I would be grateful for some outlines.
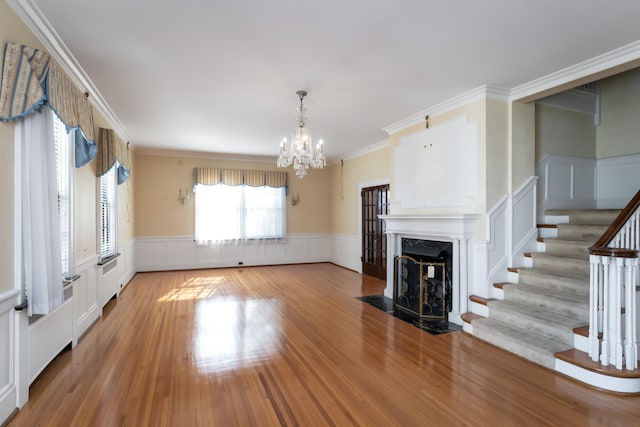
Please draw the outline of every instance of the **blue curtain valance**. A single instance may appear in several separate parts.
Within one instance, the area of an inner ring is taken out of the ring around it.
[[[34,48],[8,43],[5,48],[4,62],[0,84],[0,121],[9,121],[19,119],[29,115],[46,105],[53,109],[66,126],[68,131],[72,129],[80,129],[76,134],[75,150],[76,154],[76,167],[83,166],[95,157],[97,150],[94,133],[93,108],[84,94],[73,83],[56,62],[51,59],[48,53]]]
[[[115,165],[117,165],[117,181],[119,185],[125,182],[130,177],[128,150],[128,143],[125,144],[115,133],[112,129],[98,128],[98,151],[96,159],[96,176],[101,176],[108,171]]]

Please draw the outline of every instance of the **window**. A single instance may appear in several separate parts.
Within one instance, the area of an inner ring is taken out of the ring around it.
[[[253,239],[276,239],[286,237],[286,187],[274,188],[266,186],[258,187],[253,187],[245,185],[231,186],[222,184],[212,185],[205,185],[197,184],[195,190],[195,233],[196,241],[200,243],[215,241],[246,240]]]
[[[117,219],[116,200],[116,175],[117,167],[115,164],[111,169],[99,177],[100,214],[100,237],[99,241],[100,249],[100,257],[102,261],[116,254],[117,245],[116,240],[116,223]]]
[[[74,232],[73,197],[74,171],[72,165],[74,164],[73,153],[73,142],[71,137],[73,133],[68,133],[65,125],[57,116],[54,112],[49,110],[49,114],[53,114],[53,134],[55,146],[56,177],[57,185],[57,204],[59,223],[59,228],[61,248],[62,274],[64,278],[69,278],[73,276],[74,266]]]

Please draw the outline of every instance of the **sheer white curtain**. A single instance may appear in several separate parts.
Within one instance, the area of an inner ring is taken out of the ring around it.
[[[53,133],[53,116],[49,108],[20,120],[21,173],[23,281],[27,295],[29,317],[33,314],[47,314],[61,305],[63,301],[60,240],[58,220],[55,147]]]
[[[280,239],[286,236],[286,188],[254,187],[244,185],[236,186],[230,186],[222,184],[212,185],[203,185],[199,184],[194,187],[195,199],[195,237],[196,243],[201,245],[218,242],[266,239]]]

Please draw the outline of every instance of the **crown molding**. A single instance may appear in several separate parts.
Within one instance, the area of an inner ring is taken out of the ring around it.
[[[381,129],[390,135],[407,128],[424,122],[427,115],[432,118],[447,112],[479,100],[488,98],[507,101],[510,95],[509,89],[496,86],[484,85],[468,91],[428,108]]]
[[[343,156],[341,156],[341,160],[349,160],[366,155],[385,148],[389,146],[389,140],[385,139],[377,143],[372,144],[361,149],[349,152]],[[333,164],[338,162],[332,162]]]
[[[542,105],[563,110],[591,115],[595,115],[597,110],[596,106],[598,95],[595,91],[581,88],[575,88],[540,99],[535,103]]]
[[[241,161],[246,162],[269,163],[276,164],[276,156],[260,156],[252,155],[232,154],[194,151],[170,149],[164,149],[137,145],[135,148],[135,153],[141,155],[146,155],[168,157],[193,158],[215,160]]]
[[[609,70],[626,65],[631,69],[631,64],[640,60],[640,40],[587,60],[541,77],[511,89],[510,101],[531,101],[537,94],[541,94],[554,89]]]
[[[108,104],[88,75],[83,69],[33,0],[6,0],[7,3],[41,42],[49,53],[59,64],[80,90],[90,93],[89,100],[113,128],[116,133],[125,141],[131,141],[125,128]]]

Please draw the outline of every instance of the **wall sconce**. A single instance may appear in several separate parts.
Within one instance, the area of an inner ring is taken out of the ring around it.
[[[292,194],[291,198],[291,202],[292,206],[296,206],[299,202],[300,201],[300,197],[298,193],[294,194]]]
[[[178,201],[183,205],[186,205],[189,201],[189,192],[188,188],[185,192],[184,197],[181,189],[179,189],[179,197]]]

